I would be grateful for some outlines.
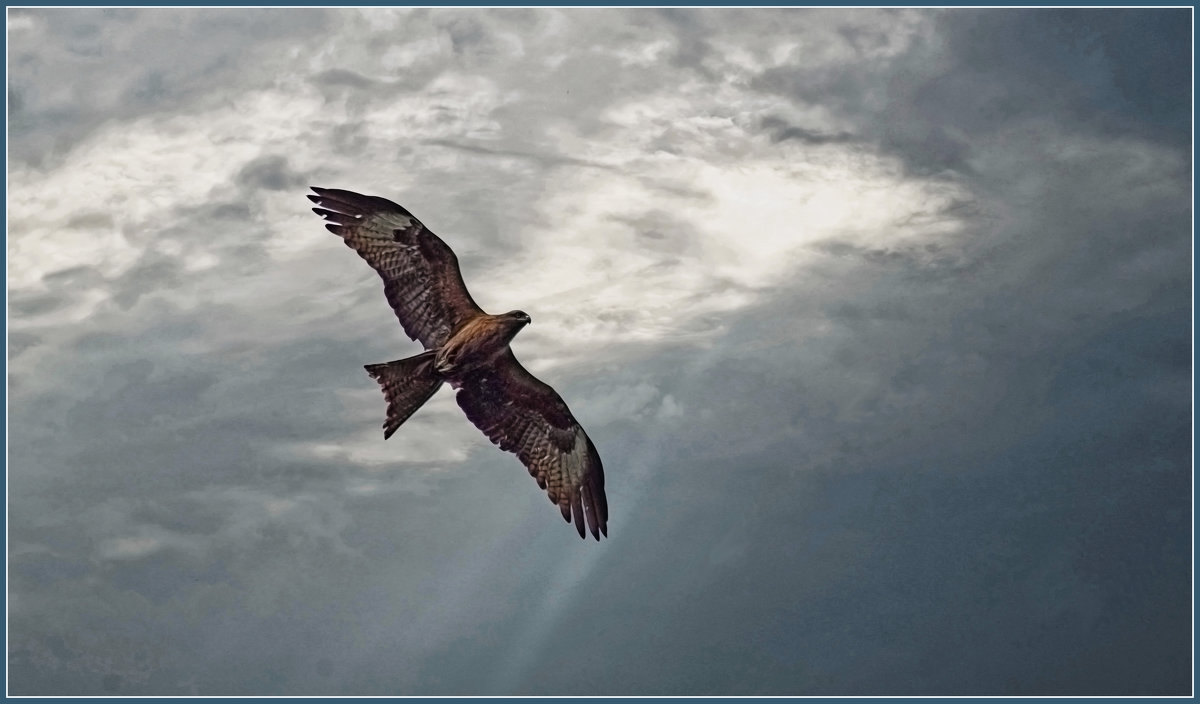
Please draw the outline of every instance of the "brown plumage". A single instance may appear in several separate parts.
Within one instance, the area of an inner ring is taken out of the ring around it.
[[[531,319],[521,310],[493,316],[483,312],[468,294],[453,251],[409,212],[389,200],[342,190],[313,187],[314,211],[328,221],[325,227],[345,240],[384,280],[384,294],[408,336],[422,343],[426,351],[408,359],[366,366],[367,372],[381,385],[388,407],[384,430],[386,439],[446,382],[458,390],[456,400],[467,416],[494,444],[518,457],[568,522],[574,522],[580,537],[585,537],[585,524],[595,539],[607,534],[607,510],[602,463],[593,444],[556,391],[529,373],[514,357],[508,343]]]

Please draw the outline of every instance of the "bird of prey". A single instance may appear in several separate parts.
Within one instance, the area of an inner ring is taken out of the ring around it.
[[[519,363],[508,344],[531,319],[520,309],[493,316],[480,309],[466,289],[455,254],[446,244],[403,207],[386,199],[343,190],[313,187],[314,212],[326,219],[326,228],[339,236],[382,277],[386,298],[407,335],[422,344],[426,351],[408,358],[364,367],[381,387],[388,407],[383,429],[386,440],[446,382],[457,390],[456,400],[470,421],[501,449],[516,454],[568,523],[573,521],[581,538],[585,537],[585,521],[594,539],[607,534],[607,504],[602,463],[593,443],[555,390],[535,377]]]

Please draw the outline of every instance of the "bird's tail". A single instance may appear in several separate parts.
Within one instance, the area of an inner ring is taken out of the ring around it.
[[[386,419],[383,425],[385,439],[389,438],[402,424],[436,392],[444,381],[434,369],[435,351],[428,351],[412,357],[390,362],[364,366],[367,372],[381,387],[388,405]]]

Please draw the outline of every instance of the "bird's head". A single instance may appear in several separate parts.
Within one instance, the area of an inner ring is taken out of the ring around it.
[[[519,310],[514,310],[505,314],[506,317],[519,324],[522,326],[527,325],[531,323],[531,319],[529,315],[523,311]]]

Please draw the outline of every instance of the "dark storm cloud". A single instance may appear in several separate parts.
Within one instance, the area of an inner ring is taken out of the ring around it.
[[[421,89],[445,70],[445,66],[436,64],[435,55],[399,73],[383,71],[372,77],[353,70],[338,68],[326,70],[312,77],[312,82],[321,88],[324,94],[331,99],[349,95],[352,99],[352,105],[358,107],[383,104],[407,93]]]
[[[143,256],[141,262],[124,275],[119,284],[113,291],[113,299],[119,307],[127,309],[134,304],[145,294],[173,288],[180,279],[182,272],[178,262],[170,258],[148,254]]]
[[[961,116],[954,120],[971,132],[988,131],[1029,116],[1061,121],[1073,129],[1094,130],[1112,135],[1133,133],[1140,137],[1179,146],[1186,145],[1189,122],[1190,59],[1185,48],[1190,44],[1190,12],[1183,8],[1149,13],[1126,9],[1103,9],[1076,11],[1062,9],[1017,13],[991,11],[946,13],[946,33],[958,75],[942,74],[913,91],[930,112],[945,110]],[[982,80],[987,82],[973,93],[954,89],[959,81]],[[960,107],[952,111],[952,100]],[[963,96],[972,96],[964,105]]]
[[[446,140],[426,140],[426,144],[458,150],[478,155],[536,161],[545,166],[577,166],[592,168],[608,169],[612,167],[597,162],[574,158],[562,155],[542,154],[513,150],[496,149],[474,144],[462,143]]]
[[[696,13],[678,8],[664,8],[657,11],[671,28],[676,42],[670,57],[671,63],[678,67],[696,71],[709,78],[713,75],[704,65],[705,60],[711,55],[711,48],[706,38],[709,33],[705,19]]]
[[[996,10],[960,10],[941,12],[938,21],[943,46],[921,42],[885,67],[870,61],[809,69],[803,63],[770,69],[755,80],[761,88],[787,94],[801,101],[836,108],[846,120],[901,157],[915,173],[970,172],[969,161],[976,148],[1004,135],[1065,132],[1133,136],[1182,148],[1187,143],[1190,115],[1189,15],[1186,9],[1146,13],[1132,9],[1000,11]],[[765,121],[763,127],[775,133],[779,126]],[[846,37],[856,44],[854,32]]]
[[[619,217],[614,220],[631,228],[636,234],[639,248],[645,251],[658,251],[673,255],[666,259],[657,261],[656,266],[674,266],[683,262],[682,257],[695,254],[691,239],[692,227],[690,223],[673,213],[657,209],[626,217]]]
[[[27,333],[11,332],[8,337],[8,346],[10,357],[14,358],[20,355],[25,351],[39,344],[41,340],[38,336]]]
[[[249,162],[240,170],[236,178],[238,184],[255,189],[262,188],[275,191],[302,188],[308,179],[302,174],[294,172],[289,166],[287,157],[280,155],[264,155]]]
[[[113,219],[111,214],[103,211],[97,211],[95,212],[87,212],[72,216],[65,225],[69,228],[88,229],[104,229],[113,227]]]
[[[13,314],[23,317],[32,317],[52,312],[60,309],[66,302],[63,296],[49,294],[31,296],[25,295],[15,296],[10,299],[9,306]]]
[[[776,117],[765,117],[760,124],[762,128],[772,133],[772,140],[776,142],[791,140],[797,140],[811,144],[847,143],[855,141],[855,136],[847,132],[825,133],[820,131],[789,124],[785,121]]]
[[[330,86],[343,86],[358,89],[366,89],[378,87],[379,83],[356,72],[344,69],[331,69],[317,74],[313,80],[318,84]]]

